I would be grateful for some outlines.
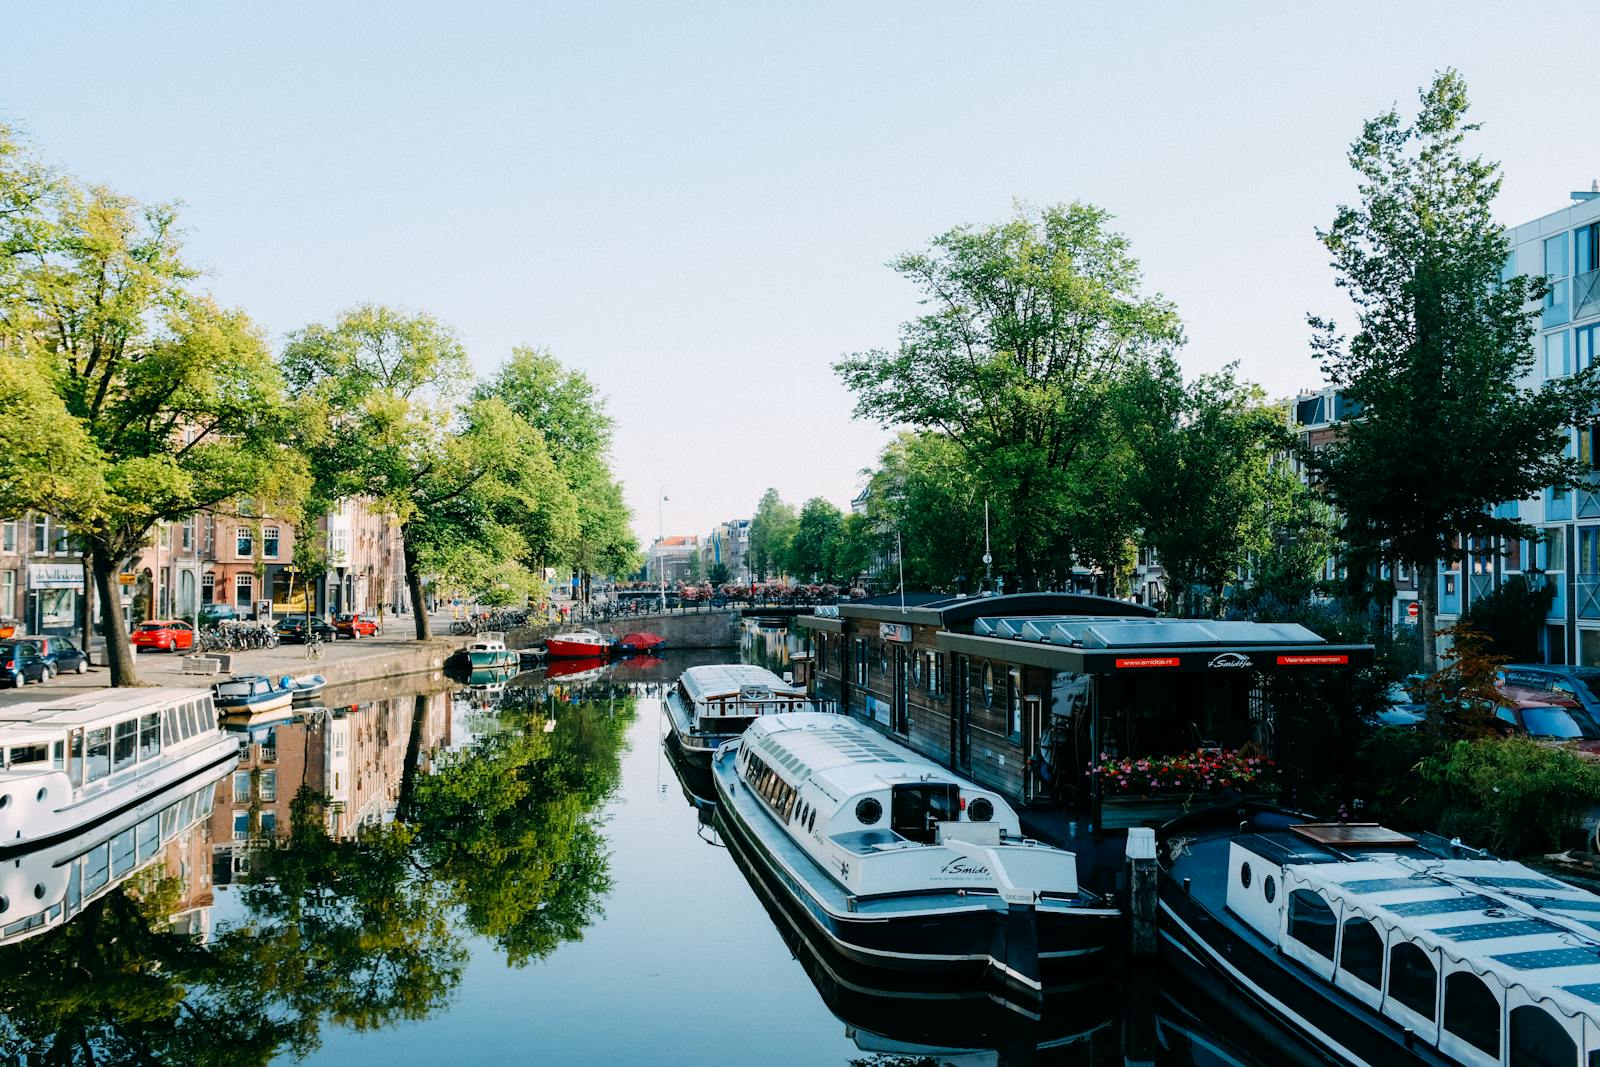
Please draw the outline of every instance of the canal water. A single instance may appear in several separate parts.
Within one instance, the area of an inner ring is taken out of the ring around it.
[[[848,970],[786,924],[722,843],[703,783],[680,777],[667,746],[661,695],[685,666],[727,658],[726,653],[566,665],[479,685],[409,679],[330,692],[330,706],[244,730],[240,767],[189,787],[162,812],[5,863],[10,881],[36,882],[35,900],[10,901],[0,940],[0,1061],[28,1063],[369,1063],[930,1064],[1049,1063],[1280,1063],[1246,1019],[1218,1023],[1216,1009],[1158,974],[1131,982],[1097,975],[1033,1013],[982,990],[917,988]],[[782,670],[790,645],[785,631],[747,628],[743,657]]]

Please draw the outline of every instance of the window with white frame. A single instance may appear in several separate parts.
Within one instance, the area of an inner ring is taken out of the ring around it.
[[[195,519],[192,516],[181,523],[181,547],[187,550],[193,548],[195,543]]]
[[[8,553],[17,551],[17,519],[7,519],[0,526],[0,549]]]
[[[279,554],[279,528],[275,526],[265,526],[262,531],[263,555],[270,558],[276,558]]]
[[[236,554],[242,557],[250,557],[253,553],[253,530],[247,526],[240,526],[236,533]]]
[[[33,521],[33,528],[32,549],[35,554],[46,554],[48,544],[48,519],[44,516],[36,516]]]
[[[201,583],[202,604],[210,604],[214,602],[215,590],[215,574],[211,572],[202,574]]]
[[[235,576],[235,601],[236,605],[249,606],[253,601],[253,586],[254,582],[253,575],[246,573]]]

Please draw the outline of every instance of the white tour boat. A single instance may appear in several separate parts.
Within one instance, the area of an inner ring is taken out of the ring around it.
[[[208,690],[181,688],[131,688],[90,692],[53,701],[22,704],[0,709],[0,856],[35,847],[83,830],[238,755],[238,743],[220,729],[212,695]]]
[[[1575,1067],[1600,1063],[1600,896],[1515,862],[1502,861],[1434,835],[1397,833],[1373,824],[1314,823],[1295,813],[1245,808],[1195,813],[1163,826],[1159,888],[1164,946],[1175,965],[1223,1000],[1242,998],[1256,1005],[1292,1035],[1342,1063],[1372,1067],[1407,1064],[1483,1067],[1558,1064]]]
[[[1066,964],[1099,957],[1120,931],[1118,908],[1079,887],[1075,854],[1022,837],[1018,816],[999,794],[969,782],[845,715],[806,712],[756,717],[741,738],[720,747],[710,765],[726,839],[766,876],[787,905],[845,957],[878,968],[994,977],[1027,995],[1042,995],[1051,971]]]
[[[85,831],[24,853],[0,866],[0,945],[12,944],[63,924],[130,877],[159,861],[167,844],[210,818],[217,786],[237,765],[230,759],[145,799]]]
[[[804,689],[786,683],[764,667],[742,664],[718,664],[687,668],[669,692],[665,701],[673,735],[685,760],[698,768],[708,767],[712,750],[741,734],[758,716],[813,710]]]

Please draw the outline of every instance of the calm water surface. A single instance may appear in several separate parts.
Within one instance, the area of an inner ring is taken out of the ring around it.
[[[680,780],[666,749],[660,695],[685,666],[727,657],[723,653],[525,674],[509,684],[370,687],[334,695],[338,705],[246,733],[245,762],[220,780],[198,781],[166,811],[130,827],[109,827],[37,860],[55,874],[31,918],[2,930],[0,1058],[9,1062],[604,1063],[918,1064],[1275,1062],[1233,1022],[1196,1043],[1183,991],[1155,985],[1135,991],[1101,980],[1056,1001],[1036,1020],[977,990],[905,991],[842,969],[772,914],[717,834],[712,814]],[[744,657],[780,668],[787,655],[783,632],[748,632]]]

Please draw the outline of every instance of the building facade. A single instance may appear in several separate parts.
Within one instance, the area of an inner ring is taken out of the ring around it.
[[[1551,585],[1555,596],[1541,635],[1541,650],[1547,662],[1600,666],[1600,479],[1574,490],[1546,489],[1535,498],[1498,504],[1495,514],[1519,519],[1541,531],[1538,539],[1500,543],[1476,541],[1463,546],[1463,558],[1445,564],[1439,578],[1439,626],[1457,621],[1475,598],[1493,590],[1513,575],[1523,575],[1533,586]],[[1553,286],[1539,313],[1534,366],[1521,384],[1531,387],[1590,368],[1600,347],[1600,191],[1573,193],[1573,204],[1507,230],[1512,251],[1506,274],[1548,275]],[[1587,468],[1600,472],[1600,423],[1571,430],[1566,452]]]
[[[700,537],[692,535],[673,535],[660,538],[653,542],[650,548],[647,563],[647,577],[650,582],[664,582],[669,586],[689,580],[691,572],[699,561],[701,549]]]

